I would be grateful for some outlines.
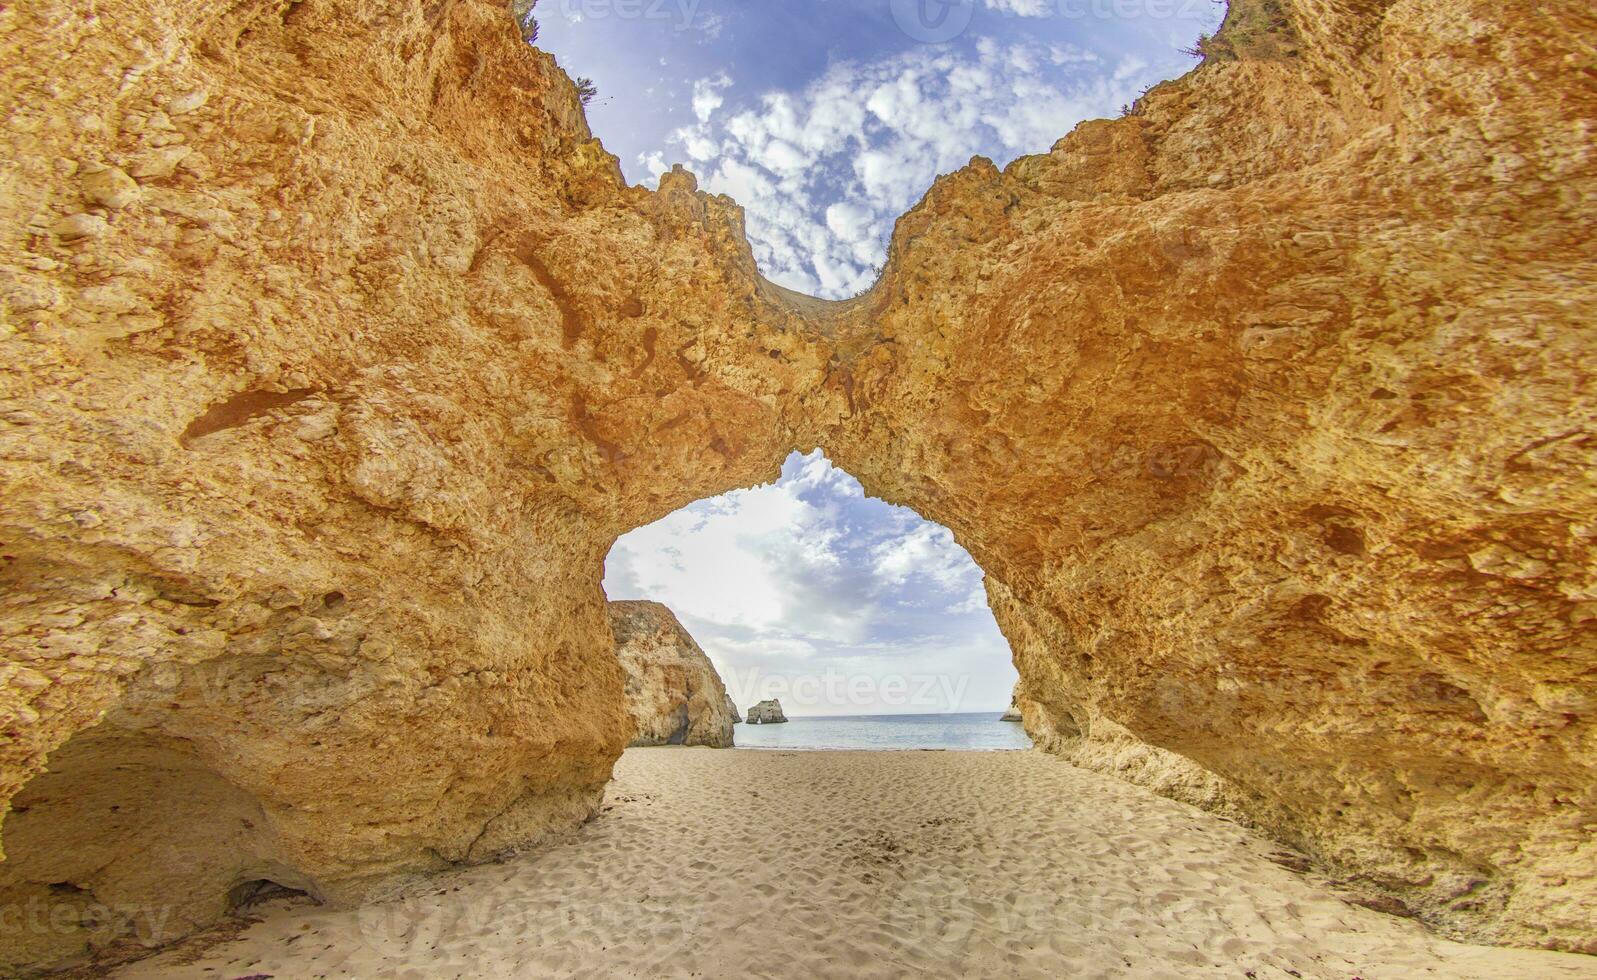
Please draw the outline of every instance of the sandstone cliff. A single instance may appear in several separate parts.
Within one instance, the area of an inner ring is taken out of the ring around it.
[[[1154,88],[1127,118],[1085,124],[1046,153],[1000,170],[980,162],[941,181],[898,225],[884,278],[838,344],[846,353],[831,375],[851,411],[825,443],[833,459],[875,493],[947,525],[988,574],[988,591],[1027,690],[1050,716],[1055,752],[1245,816],[1359,886],[1376,889],[1458,936],[1597,951],[1597,812],[1597,634],[1593,628],[1593,359],[1597,252],[1592,239],[1597,83],[1589,52],[1568,41],[1597,27],[1589,7],[1427,2],[1236,5],[1214,56],[1188,77]]]
[[[597,570],[617,535],[707,495],[773,478],[798,436],[784,406],[819,383],[827,358],[759,288],[736,209],[675,174],[657,194],[625,186],[613,159],[588,134],[571,81],[519,37],[500,2],[40,2],[1,10],[0,92],[7,121],[0,190],[0,459],[1,615],[0,800],[7,800],[0,905],[101,912],[90,927],[0,935],[0,972],[120,938],[167,939],[222,916],[236,885],[266,879],[344,904],[395,876],[485,859],[591,816],[630,728]]]
[[[734,714],[728,710],[729,697],[711,661],[667,607],[655,602],[615,601],[608,605],[610,625],[616,639],[616,651],[625,675],[624,690],[633,725],[632,746],[679,745],[725,748],[733,745]]]
[[[989,597],[1014,650],[1040,745],[1242,816],[1460,936],[1597,951],[1597,625],[1594,349],[1597,81],[1589,6],[1510,0],[1239,0],[1200,69],[1002,171],[981,160],[939,181],[898,225],[881,283],[861,300],[827,305],[760,281],[734,205],[672,172],[655,192],[629,186],[587,129],[571,82],[489,1],[37,0],[0,7],[0,237],[0,730],[0,903],[88,914],[70,928],[0,934],[0,969],[183,932],[224,915],[234,889],[260,879],[348,903],[395,876],[487,858],[590,816],[630,729],[598,571],[616,536],[700,498],[774,477],[789,450],[822,446],[871,492],[947,525],[987,572]]]

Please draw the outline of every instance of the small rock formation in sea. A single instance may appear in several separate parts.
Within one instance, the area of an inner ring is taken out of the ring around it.
[[[646,601],[619,601],[609,603],[609,618],[616,640],[616,653],[625,672],[625,695],[635,730],[630,746],[682,745],[724,748],[732,747],[735,710],[711,661],[665,605]]]
[[[743,723],[743,718],[739,711],[733,698],[728,694],[725,701],[727,711],[731,716],[733,724],[739,724]]]
[[[786,723],[788,720],[783,713],[779,699],[767,699],[749,709],[746,720],[748,724],[756,725]]]

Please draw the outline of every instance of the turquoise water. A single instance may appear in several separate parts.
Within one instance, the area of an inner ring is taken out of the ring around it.
[[[1000,721],[999,711],[975,714],[933,714],[810,718],[792,718],[786,724],[764,725],[738,724],[734,730],[735,747],[742,749],[834,750],[913,750],[934,749],[957,750],[1029,750],[1031,742],[1020,724]]]

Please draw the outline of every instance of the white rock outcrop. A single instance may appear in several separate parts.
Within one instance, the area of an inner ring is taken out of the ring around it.
[[[685,745],[723,748],[732,747],[735,710],[711,661],[665,605],[645,601],[619,601],[609,603],[609,617],[616,640],[616,652],[625,673],[626,701],[635,729],[630,746]]]
[[[746,718],[747,723],[756,725],[786,723],[788,720],[783,713],[779,699],[768,699],[750,708]]]

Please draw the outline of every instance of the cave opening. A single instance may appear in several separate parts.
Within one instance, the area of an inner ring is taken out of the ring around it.
[[[851,739],[882,739],[907,747],[1023,748],[1029,745],[1019,725],[999,723],[1012,703],[1017,677],[1009,647],[989,606],[984,573],[948,529],[901,507],[867,496],[860,483],[817,450],[788,457],[777,482],[702,500],[620,538],[609,552],[604,583],[627,677],[628,703],[658,695],[660,664],[636,661],[654,652],[634,653],[637,611],[613,610],[648,601],[665,606],[706,656],[738,715],[746,715],[736,745],[771,747],[847,747]],[[687,714],[696,703],[690,690],[687,702],[661,706],[635,744],[683,744],[699,722]],[[765,725],[756,706],[775,701],[792,726]],[[875,727],[861,723],[851,732],[846,719],[876,719]]]
[[[238,913],[281,898],[318,902],[318,886],[281,860],[266,807],[255,794],[222,776],[198,744],[142,724],[139,712],[120,708],[99,724],[79,733],[51,752],[48,768],[23,786],[1,824],[7,859],[0,865],[0,907],[12,913],[0,918],[0,948],[15,962],[73,963],[114,950],[135,951],[168,943],[215,921],[219,915]]]

